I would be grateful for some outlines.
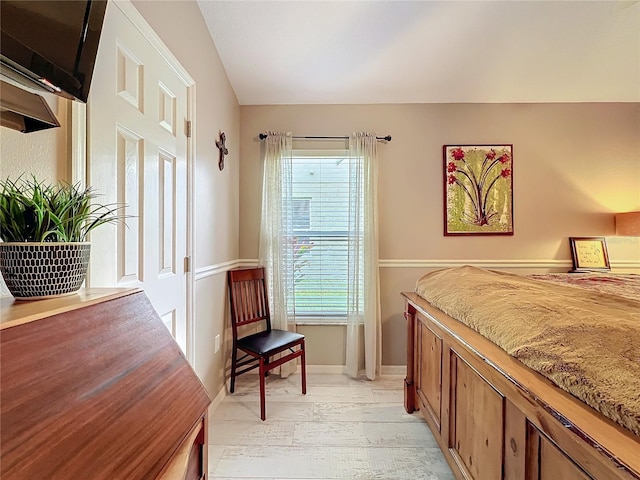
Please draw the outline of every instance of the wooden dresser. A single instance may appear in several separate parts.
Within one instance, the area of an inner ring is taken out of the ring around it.
[[[205,479],[207,472],[207,410],[210,398],[180,349],[143,292],[129,289],[88,289],[71,296],[25,303],[2,298],[0,320],[0,478],[10,480],[34,479],[175,480]]]

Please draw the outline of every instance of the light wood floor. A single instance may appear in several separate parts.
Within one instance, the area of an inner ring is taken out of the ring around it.
[[[327,479],[454,480],[452,475],[426,424],[418,413],[407,415],[403,406],[403,376],[389,375],[374,381],[350,379],[344,375],[312,374],[307,375],[307,396],[301,395],[299,374],[284,379],[272,374],[267,380],[267,421],[261,422],[259,415],[258,375],[247,374],[237,378],[235,394],[228,394],[217,409],[210,415],[209,444],[209,476],[214,480],[231,479],[273,480],[290,479]]]

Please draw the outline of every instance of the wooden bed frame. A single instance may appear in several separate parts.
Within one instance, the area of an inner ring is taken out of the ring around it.
[[[404,293],[407,324],[407,375],[405,381],[405,410],[410,413],[420,409],[456,478],[460,480],[570,480],[574,479],[587,480],[640,479],[640,438],[612,421],[558,387],[541,375],[527,367],[475,331],[445,314],[414,293]]]

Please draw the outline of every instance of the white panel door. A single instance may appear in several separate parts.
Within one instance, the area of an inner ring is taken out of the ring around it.
[[[186,321],[187,292],[184,259],[187,255],[187,141],[186,132],[188,87],[158,51],[131,22],[116,3],[110,1],[106,15],[88,105],[88,183],[104,195],[98,200],[126,204],[126,213],[131,216],[121,226],[101,226],[91,237],[92,253],[88,282],[90,286],[138,286],[144,288],[153,305],[186,354],[187,334]]]

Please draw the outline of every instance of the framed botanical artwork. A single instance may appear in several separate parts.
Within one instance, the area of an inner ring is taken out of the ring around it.
[[[602,271],[609,271],[610,267],[605,238],[601,237],[570,237],[570,242],[573,265],[573,271],[591,271],[595,270]]]
[[[513,145],[509,144],[500,145],[443,145],[444,173],[444,235],[513,235]]]

